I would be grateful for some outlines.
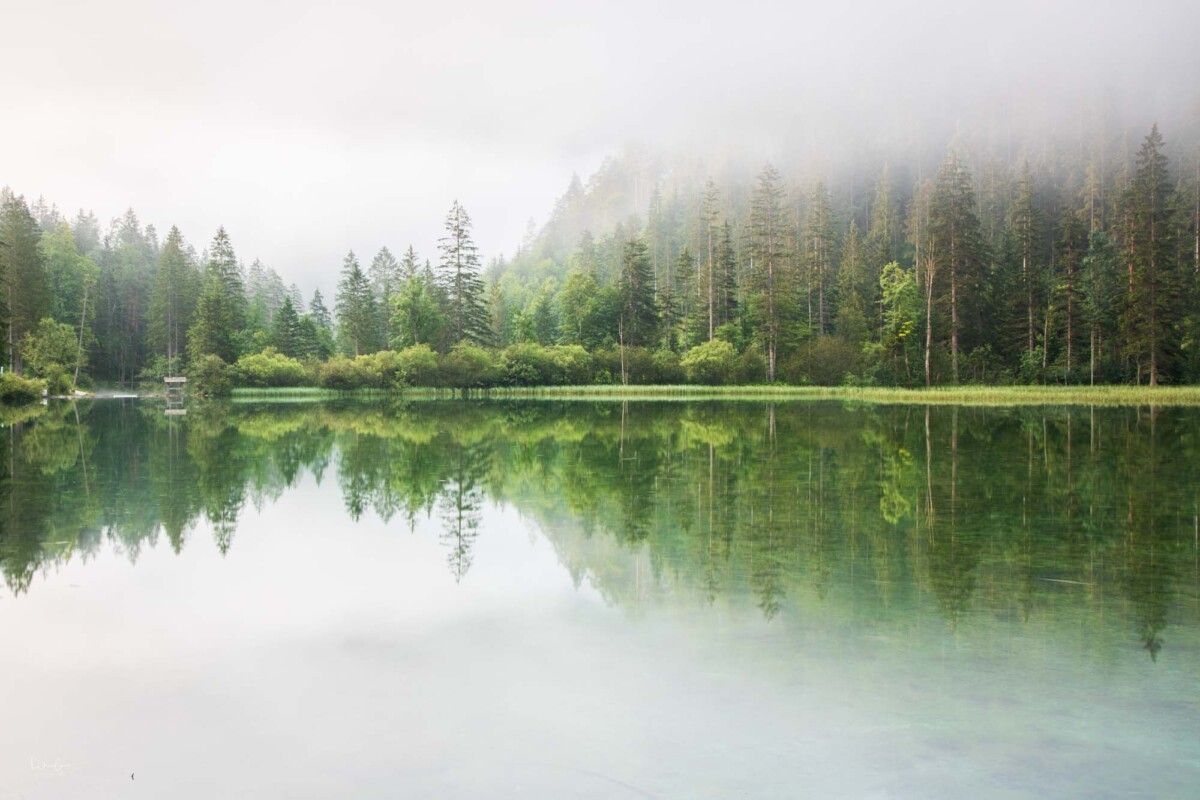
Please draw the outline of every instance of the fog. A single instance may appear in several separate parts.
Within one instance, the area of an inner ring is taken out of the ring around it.
[[[935,148],[964,127],[999,126],[1009,135],[1035,136],[1088,126],[1098,119],[1139,129],[1158,119],[1168,134],[1196,131],[1200,108],[1200,4],[1186,2],[831,3],[621,2],[305,3],[14,2],[3,0],[5,68],[0,73],[0,182],[33,199],[41,194],[67,211],[88,207],[106,221],[130,206],[161,230],[176,223],[199,249],[223,223],[245,261],[257,257],[303,287],[332,286],[344,252],[352,247],[364,262],[383,244],[398,252],[412,242],[423,256],[432,256],[443,215],[454,197],[469,209],[484,256],[513,252],[530,217],[542,221],[574,171],[586,177],[606,156],[635,141],[666,152],[725,153],[748,159],[845,159],[918,140]]]

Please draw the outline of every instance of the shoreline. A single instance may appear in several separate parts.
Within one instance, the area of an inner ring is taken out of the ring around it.
[[[355,399],[459,399],[482,400],[536,399],[570,401],[685,401],[708,400],[761,402],[765,400],[794,401],[841,401],[888,405],[949,405],[982,406],[1052,405],[1105,406],[1200,406],[1200,386],[1141,387],[1116,385],[1089,387],[1067,386],[968,386],[917,388],[780,386],[757,385],[735,386],[663,385],[628,386],[603,385],[494,388],[485,390],[469,390],[465,397],[460,390],[428,387],[412,387],[394,390],[374,389],[335,390],[315,387],[267,388],[236,388],[230,396],[234,401]]]

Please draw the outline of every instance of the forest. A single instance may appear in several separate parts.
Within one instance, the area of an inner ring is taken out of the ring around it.
[[[533,225],[513,257],[484,260],[473,239],[471,217],[456,200],[447,214],[436,254],[423,258],[410,245],[397,256],[385,245],[366,263],[349,251],[338,269],[336,294],[306,293],[259,260],[244,264],[222,227],[199,252],[174,226],[164,236],[130,210],[105,227],[87,210],[68,217],[43,198],[32,202],[5,189],[0,210],[0,312],[6,348],[0,394],[9,401],[99,384],[131,384],[186,373],[198,390],[218,394],[238,386],[322,386],[335,389],[623,384],[786,384],[908,386],[956,384],[1182,384],[1200,381],[1200,147],[1194,142],[1169,146],[1155,125],[1135,144],[1128,135],[1097,134],[1082,144],[990,148],[960,137],[937,156],[782,171],[770,165],[749,171],[715,160],[708,167],[631,152],[608,160],[586,184],[575,176],[540,229]]]

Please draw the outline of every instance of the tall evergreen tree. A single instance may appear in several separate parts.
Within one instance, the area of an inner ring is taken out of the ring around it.
[[[1089,344],[1089,383],[1095,384],[1097,361],[1106,346],[1116,336],[1118,317],[1117,309],[1121,292],[1118,255],[1108,234],[1097,228],[1091,234],[1087,253],[1081,263],[1081,318],[1088,330]]]
[[[768,381],[775,381],[783,321],[788,311],[787,296],[789,285],[786,267],[787,253],[787,226],[783,205],[784,191],[779,173],[768,164],[759,174],[752,198],[749,224],[750,234],[749,248],[752,266],[751,283],[753,310],[766,358]]]
[[[628,372],[625,356],[625,348],[629,346],[647,346],[653,344],[657,335],[658,315],[654,294],[652,269],[646,244],[641,238],[634,237],[625,243],[617,287],[620,309],[618,320],[618,340],[621,350],[622,383],[628,383]]]
[[[241,271],[227,233],[222,226],[217,232],[210,246],[200,295],[188,337],[189,358],[193,360],[209,354],[215,354],[227,362],[234,362],[240,354],[242,333],[245,326],[246,303]]]
[[[939,264],[939,272],[944,275],[949,285],[951,369],[953,383],[959,383],[959,357],[961,340],[966,322],[965,318],[972,308],[983,262],[983,246],[980,225],[976,212],[976,200],[968,168],[952,150],[940,168],[930,211],[931,258]]]
[[[148,337],[152,351],[165,357],[168,373],[174,373],[184,355],[188,330],[195,310],[198,279],[179,229],[172,226],[159,253],[150,297]]]
[[[1039,234],[1040,216],[1035,203],[1032,178],[1027,161],[1023,161],[1017,192],[1010,214],[1010,226],[1017,240],[1021,265],[1021,280],[1024,310],[1027,352],[1032,353],[1036,345],[1036,331],[1038,326],[1035,320],[1040,303],[1039,292],[1039,266],[1035,263]]]
[[[349,354],[356,356],[373,352],[378,349],[378,311],[374,294],[369,280],[362,270],[354,254],[351,250],[345,258],[335,300],[339,336],[344,350]]]
[[[328,309],[324,302],[323,295],[318,287],[314,292],[309,304],[308,314],[318,326],[328,331],[332,332],[333,323],[332,318]]]
[[[1147,373],[1150,386],[1158,384],[1174,353],[1173,333],[1178,321],[1178,282],[1175,270],[1170,207],[1171,185],[1167,158],[1163,151],[1163,140],[1156,124],[1143,142],[1137,154],[1133,176],[1123,201],[1125,222],[1123,234],[1129,282],[1123,317],[1126,346],[1136,359],[1138,382]]]
[[[272,320],[271,337],[271,343],[280,353],[293,358],[299,358],[306,355],[305,334],[300,318],[292,302],[291,297],[287,296]]]
[[[856,222],[852,220],[844,244],[838,275],[837,309],[836,326],[838,335],[855,346],[859,346],[867,339],[868,291],[868,281],[866,265],[863,257],[861,240]]]
[[[439,282],[446,298],[448,327],[458,341],[464,340],[478,344],[487,344],[491,333],[477,248],[471,237],[471,220],[462,205],[455,199],[446,218],[443,236],[439,240]]]
[[[703,278],[704,282],[703,294],[707,313],[707,340],[712,341],[715,336],[715,329],[717,325],[717,300],[719,288],[719,281],[717,277],[720,200],[719,192],[714,182],[710,178],[705,187],[701,208],[701,218],[704,230],[706,259]]]
[[[823,182],[818,181],[811,192],[805,228],[807,270],[810,277],[809,304],[810,327],[820,336],[828,333],[831,314],[828,294],[834,277],[833,263],[836,244],[833,219],[828,192]]]

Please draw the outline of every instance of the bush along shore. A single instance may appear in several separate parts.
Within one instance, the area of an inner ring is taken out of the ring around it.
[[[721,342],[706,343],[683,354],[634,348],[589,352],[578,346],[521,344],[498,350],[462,344],[440,354],[424,344],[352,357],[338,355],[324,362],[297,360],[269,348],[228,364],[212,354],[198,360],[189,371],[193,393],[205,396],[235,395],[245,398],[315,398],[348,394],[372,396],[398,393],[439,396],[550,397],[561,399],[686,399],[706,397],[728,399],[839,399],[889,403],[1176,405],[1200,405],[1200,387],[971,385],[907,388],[854,385],[830,386],[755,382],[760,364]]]

